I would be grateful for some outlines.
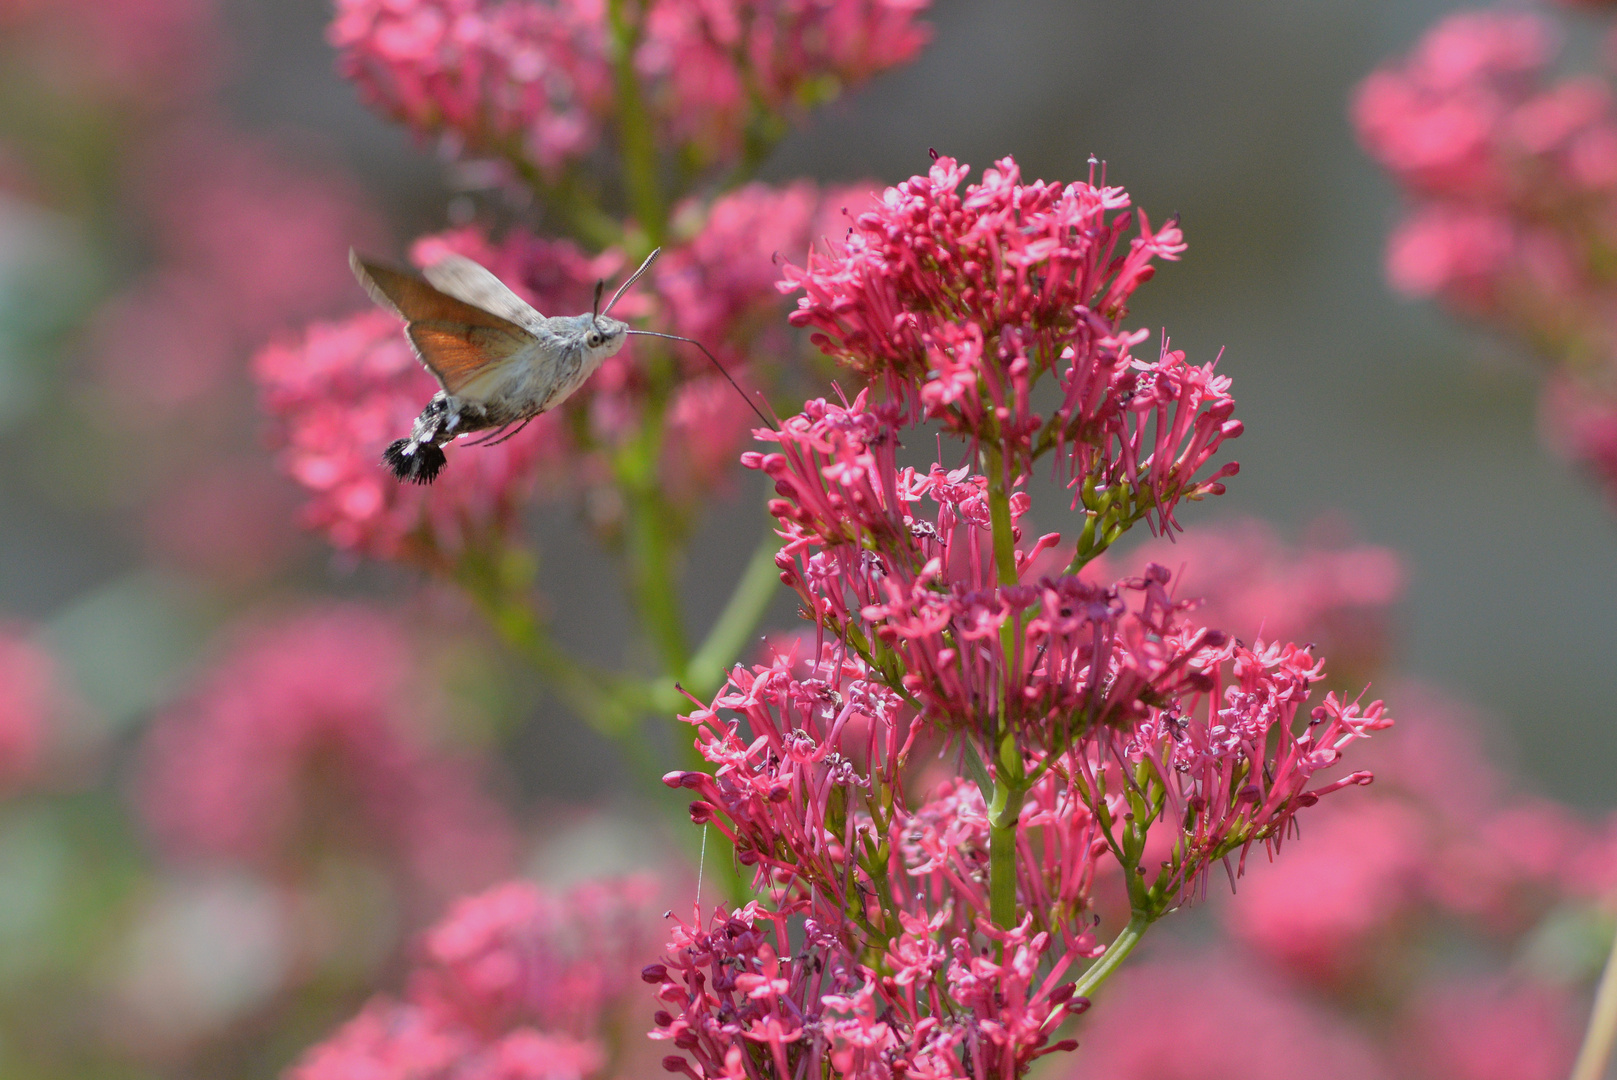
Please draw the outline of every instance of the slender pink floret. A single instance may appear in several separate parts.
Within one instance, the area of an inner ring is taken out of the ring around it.
[[[563,894],[546,891],[528,882],[511,882],[458,902],[423,938],[423,962],[411,973],[402,1001],[380,996],[324,1042],[310,1049],[288,1075],[293,1080],[562,1080],[641,1075],[646,1064],[624,1031],[649,996],[639,974],[656,928],[652,883],[642,879],[588,881]]]
[[[478,791],[471,763],[436,753],[425,744],[412,688],[414,664],[406,642],[392,623],[362,608],[315,609],[245,629],[185,698],[158,717],[147,738],[138,786],[140,808],[159,844],[173,857],[235,860],[271,870],[293,866],[323,845],[377,855],[436,896],[484,883],[507,869],[513,839],[502,813]]]
[[[32,777],[39,770],[51,721],[59,718],[61,703],[55,660],[20,625],[0,623],[0,794],[11,791]]]
[[[1087,506],[1101,492],[1124,490],[1156,530],[1172,528],[1175,502],[1222,491],[1219,479],[1234,472],[1233,465],[1210,477],[1197,476],[1225,439],[1239,435],[1227,378],[1191,364],[1164,342],[1156,360],[1140,360],[1129,351],[1146,337],[1123,326],[1132,292],[1155,274],[1154,259],[1177,260],[1186,247],[1175,221],[1153,230],[1142,212],[1138,237],[1126,238],[1136,216],[1123,189],[1086,184],[1023,183],[1016,163],[1007,157],[962,191],[968,169],[939,157],[929,173],[887,190],[879,207],[857,215],[846,237],[811,255],[804,269],[787,265],[782,289],[804,292],[792,322],[815,330],[814,340],[825,352],[882,385],[915,419],[932,418],[979,444],[1003,444],[1007,482],[1028,473],[1035,457],[1053,448]],[[1048,419],[1032,404],[1032,388],[1045,373],[1054,373],[1062,399]]]

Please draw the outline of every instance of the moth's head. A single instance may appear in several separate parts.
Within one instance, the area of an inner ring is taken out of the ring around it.
[[[627,324],[607,316],[595,316],[590,318],[583,328],[583,345],[589,353],[610,356],[620,350],[626,340],[629,328]]]

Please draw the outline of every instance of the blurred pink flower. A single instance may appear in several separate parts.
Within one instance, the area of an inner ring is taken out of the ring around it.
[[[1079,1032],[1080,1048],[1065,1076],[1073,1080],[1290,1080],[1305,1076],[1315,1080],[1386,1080],[1390,1075],[1369,1042],[1336,1017],[1315,1008],[1293,990],[1225,953],[1196,955],[1181,950],[1153,962],[1142,963],[1122,972]]]
[[[519,1023],[585,1038],[597,1035],[629,1000],[650,1000],[638,973],[647,956],[656,951],[659,928],[653,916],[658,892],[649,877],[607,881],[587,881],[562,894],[547,892],[528,882],[510,882],[458,903],[422,938],[421,961],[409,980],[409,997],[485,1038]]]
[[[0,794],[10,793],[33,777],[40,768],[52,721],[60,719],[62,699],[57,680],[57,666],[51,655],[35,642],[26,628],[18,624],[0,622]]]
[[[855,216],[874,202],[879,189],[873,184],[820,189],[811,181],[799,180],[779,188],[755,182],[718,197],[707,207],[693,199],[675,209],[673,228],[689,240],[670,248],[652,271],[661,314],[660,329],[700,340],[724,359],[747,360],[749,343],[763,338],[778,351],[787,346],[780,316],[783,304],[776,286],[780,276],[779,259],[803,258],[816,240],[845,231]]]
[[[1408,1076],[1422,1080],[1559,1080],[1568,1074],[1580,1040],[1578,1009],[1565,991],[1542,984],[1508,982],[1497,978],[1470,978],[1426,988],[1405,1016],[1399,1040],[1398,1056]]]
[[[1301,981],[1349,995],[1381,978],[1402,982],[1401,959],[1410,941],[1438,926],[1509,939],[1528,930],[1569,895],[1586,895],[1599,874],[1601,844],[1566,806],[1511,791],[1483,757],[1476,718],[1444,702],[1405,688],[1399,725],[1366,747],[1361,761],[1375,770],[1376,783],[1347,810],[1335,804],[1314,812],[1282,861],[1255,869],[1241,889],[1222,906],[1225,924],[1233,936]]]
[[[204,88],[217,71],[221,44],[215,0],[9,0],[0,6],[0,23],[15,47],[8,51],[8,63],[33,70],[32,76],[61,93],[99,98],[122,111],[156,110],[176,103]]]
[[[1617,500],[1617,401],[1603,390],[1564,376],[1554,376],[1546,385],[1539,404],[1539,429],[1547,443],[1569,460],[1588,469],[1602,484],[1610,497]]]
[[[605,5],[599,0],[564,0],[558,3],[462,0],[339,0],[327,38],[339,52],[339,68],[373,107],[423,133],[447,132],[474,154],[515,153],[550,175],[592,148],[598,136],[601,114],[610,108],[612,97]]]
[[[1127,575],[1139,574],[1152,562],[1176,569],[1176,593],[1181,598],[1199,598],[1196,619],[1246,639],[1311,641],[1331,660],[1334,673],[1362,677],[1376,668],[1389,647],[1391,608],[1403,592],[1405,582],[1400,557],[1388,548],[1368,545],[1349,545],[1329,535],[1331,525],[1323,521],[1297,546],[1285,544],[1267,524],[1255,519],[1240,519],[1200,528],[1172,539],[1149,540],[1116,561],[1116,570]]]
[[[1585,73],[1559,77],[1553,66],[1558,36],[1547,12],[1501,10],[1453,14],[1435,26],[1409,56],[1385,66],[1362,82],[1352,110],[1362,143],[1404,188],[1408,210],[1389,241],[1388,274],[1394,287],[1411,295],[1435,298],[1457,313],[1510,333],[1546,362],[1552,373],[1542,409],[1545,436],[1572,459],[1590,467],[1610,491],[1617,492],[1617,461],[1609,416],[1617,379],[1617,294],[1610,274],[1609,253],[1617,243],[1617,111],[1608,76]]]
[[[358,294],[345,264],[348,246],[372,244],[381,232],[374,214],[352,180],[334,171],[292,163],[289,148],[206,126],[188,127],[145,145],[134,167],[133,199],[150,231],[154,265],[98,313],[87,345],[107,406],[124,425],[161,430],[184,412],[188,430],[213,430],[236,406],[228,395],[249,351],[273,331],[351,307]]]
[[[640,979],[640,965],[652,950],[657,930],[651,882],[639,879],[589,881],[564,894],[548,892],[526,882],[511,882],[462,900],[423,937],[423,962],[411,973],[403,1001],[379,998],[325,1041],[310,1049],[289,1074],[290,1080],[575,1080],[603,1075],[632,1076],[649,1064],[644,1041],[635,1037],[643,1009],[651,1009],[649,990]]]
[[[1344,813],[1331,808],[1311,816],[1303,835],[1291,841],[1285,859],[1250,869],[1247,880],[1226,906],[1226,924],[1233,936],[1302,980],[1342,987],[1371,967],[1388,959],[1381,946],[1389,946],[1420,897],[1421,870],[1429,852],[1429,824],[1418,811],[1396,800],[1376,800],[1374,790]]]
[[[341,0],[327,37],[339,51],[339,67],[374,107],[421,133],[446,135],[467,153],[512,158],[554,181],[614,127],[613,36],[606,4],[598,0],[527,3],[510,0]],[[748,137],[891,66],[909,61],[926,41],[926,29],[916,21],[928,0],[842,0],[809,4],[788,0],[659,0],[646,6],[634,58],[659,142],[708,167],[741,155]]]
[[[473,764],[430,747],[414,695],[411,649],[394,625],[376,613],[353,607],[329,607],[243,628],[186,697],[157,718],[146,739],[137,786],[138,805],[160,847],[172,857],[236,860],[272,870],[298,864],[324,846],[380,855],[428,893],[441,896],[487,882],[508,869],[514,840],[502,812],[477,789]]]

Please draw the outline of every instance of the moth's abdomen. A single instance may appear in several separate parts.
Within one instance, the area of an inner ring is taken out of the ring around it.
[[[419,484],[430,484],[437,476],[447,462],[446,456],[440,447],[431,442],[420,443],[410,439],[400,439],[389,445],[382,455],[382,461],[399,480]]]

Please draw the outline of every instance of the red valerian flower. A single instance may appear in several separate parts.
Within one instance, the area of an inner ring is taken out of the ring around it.
[[[606,4],[596,0],[539,3],[516,0],[341,0],[328,33],[344,73],[374,107],[422,133],[442,133],[473,155],[514,157],[553,181],[597,146],[614,118],[613,29]],[[659,0],[647,5],[632,59],[660,141],[705,167],[736,159],[761,129],[780,126],[808,105],[913,58],[928,36],[918,18],[928,0],[845,0],[808,4],[770,0]]]
[[[441,897],[489,881],[507,870],[514,838],[502,813],[478,788],[473,762],[434,752],[418,729],[420,708],[412,701],[410,649],[396,628],[376,613],[348,606],[300,612],[269,623],[245,628],[188,695],[161,714],[147,737],[138,787],[140,809],[159,844],[176,859],[234,859],[268,871],[284,870],[325,844],[379,855],[429,896]],[[340,821],[321,808],[341,805]]]
[[[589,881],[566,893],[549,893],[527,882],[511,882],[462,900],[424,937],[424,961],[411,975],[402,1001],[380,996],[327,1040],[310,1049],[288,1075],[294,1080],[570,1080],[635,1075],[636,1055],[621,1041],[626,1012],[646,996],[638,974],[653,931],[652,884],[642,879]]]
[[[1156,361],[1139,360],[1129,351],[1146,336],[1124,329],[1128,298],[1155,273],[1154,259],[1177,259],[1186,247],[1174,221],[1154,231],[1142,212],[1140,236],[1125,240],[1136,216],[1123,189],[1088,184],[1023,183],[1016,163],[1007,157],[961,192],[968,171],[950,158],[938,158],[930,172],[886,191],[879,206],[856,216],[846,238],[810,255],[805,268],[787,265],[782,289],[802,292],[792,323],[814,329],[814,341],[828,354],[881,384],[914,418],[933,418],[977,443],[1002,447],[1007,482],[1028,472],[1035,457],[1055,448],[1086,503],[1127,483],[1155,529],[1171,528],[1174,503],[1223,489],[1215,482],[1235,469],[1198,481],[1195,476],[1224,440],[1240,434],[1227,379],[1163,346]],[[1031,389],[1045,373],[1054,373],[1062,397],[1048,419],[1032,406]]]

